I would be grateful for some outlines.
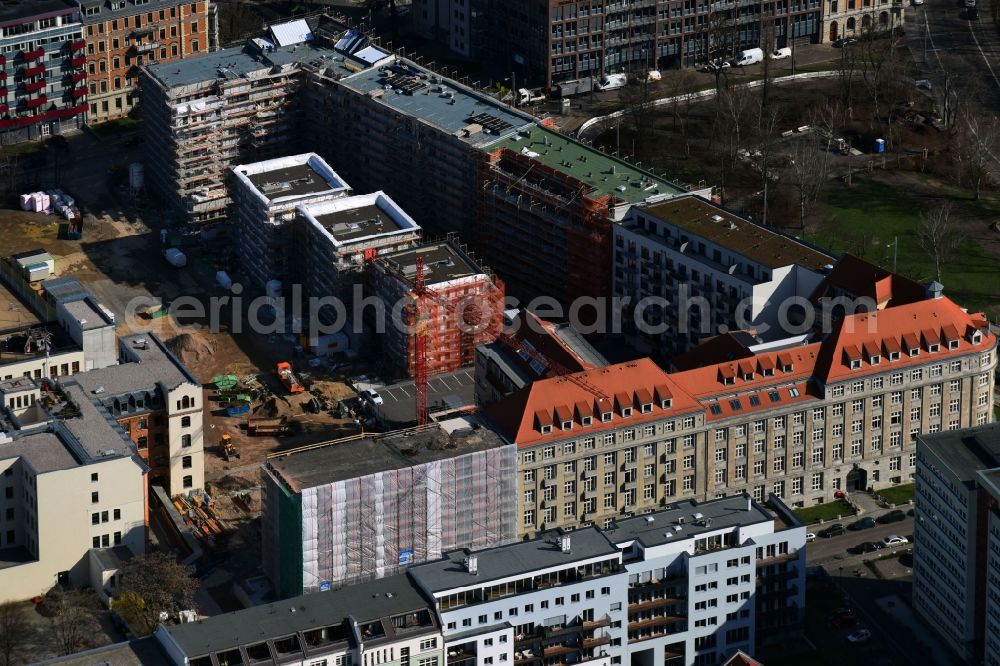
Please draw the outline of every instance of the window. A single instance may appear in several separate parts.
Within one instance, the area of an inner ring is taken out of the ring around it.
[[[822,464],[824,456],[824,449],[821,447],[817,448],[814,448],[812,452],[812,464]]]
[[[738,480],[745,480],[746,476],[746,465],[740,464],[741,465],[736,465],[735,470],[735,478]]]
[[[189,416],[184,416],[181,420],[181,427],[182,427],[186,428],[191,426],[191,417]]]
[[[192,466],[192,456],[184,456],[182,459],[182,469],[190,469]]]
[[[99,493],[95,491],[91,493],[91,501],[94,505],[95,504],[99,502]]]
[[[92,525],[98,525],[100,522],[100,516],[99,512],[95,512],[93,513],[92,514]]]
[[[817,473],[813,473],[811,479],[811,490],[818,491],[823,489],[823,475],[822,471]]]
[[[187,489],[193,487],[193,477],[189,475],[183,477],[182,482],[183,488]]]
[[[181,444],[182,448],[186,448],[191,446],[192,442],[191,435],[186,434],[181,436]]]
[[[534,526],[535,520],[535,514],[534,510],[525,510],[523,516],[523,524],[526,526]]]

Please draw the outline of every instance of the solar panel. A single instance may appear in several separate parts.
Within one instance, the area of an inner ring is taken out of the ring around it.
[[[512,128],[512,124],[500,118],[487,113],[481,113],[473,116],[469,119],[471,123],[479,124],[490,133],[499,134]]]
[[[384,84],[396,90],[400,90],[405,94],[413,94],[427,87],[427,82],[415,76],[394,73],[387,75],[384,79]]]

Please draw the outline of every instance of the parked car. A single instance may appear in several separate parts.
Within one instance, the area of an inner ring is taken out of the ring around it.
[[[881,549],[883,546],[881,542],[862,542],[862,543],[849,547],[846,551],[852,554],[864,554],[874,552]]]
[[[877,525],[873,517],[868,516],[848,525],[847,529],[854,531],[858,531],[873,528]]]
[[[845,533],[845,529],[843,525],[838,523],[831,526],[819,532],[819,536],[824,538],[828,538],[841,535]]]
[[[905,512],[901,510],[894,510],[876,518],[876,522],[883,524],[889,524],[905,520],[906,516]]]
[[[742,67],[763,62],[764,58],[764,51],[760,48],[752,48],[741,51],[738,57],[733,61],[733,65]]]
[[[815,540],[816,538],[816,534],[812,532],[807,532],[805,536],[805,541],[807,542],[811,542]]]
[[[908,539],[904,537],[896,535],[891,535],[884,538],[883,541],[884,547],[891,548],[905,545],[909,543]]]
[[[832,45],[837,48],[841,48],[857,43],[857,38],[843,38],[836,40]]]
[[[383,399],[375,390],[371,389],[366,389],[361,394],[364,399],[370,402],[374,405],[379,406],[383,404]]]
[[[778,48],[771,52],[770,57],[773,60],[778,60],[787,58],[791,57],[792,53],[792,49],[789,47],[784,47],[782,48]]]
[[[871,632],[866,629],[861,629],[848,635],[847,640],[853,643],[864,642],[871,638]]]

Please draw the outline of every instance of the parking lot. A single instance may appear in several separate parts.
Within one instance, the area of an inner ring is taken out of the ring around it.
[[[428,381],[427,401],[430,412],[444,409],[451,409],[474,404],[474,369],[470,367],[450,373],[430,377]],[[374,382],[361,381],[356,383],[359,391],[370,388],[378,392],[382,399],[382,405],[374,406],[375,413],[386,426],[409,423],[415,421],[415,386],[412,380],[387,386]]]

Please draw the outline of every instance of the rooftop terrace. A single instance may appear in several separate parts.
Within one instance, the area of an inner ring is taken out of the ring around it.
[[[472,145],[483,146],[534,122],[532,117],[501,104],[491,97],[451,81],[443,82],[440,77],[404,59],[397,59],[394,64],[368,69],[340,80],[340,85],[364,95],[370,95],[381,103],[407,115],[417,118],[445,133],[459,136]]]
[[[485,428],[461,431],[449,434],[438,427],[421,431],[406,431],[338,440],[327,444],[279,455],[268,459],[267,464],[294,492],[321,485],[391,470],[405,468],[503,446],[499,436]]]
[[[627,203],[638,203],[686,194],[686,189],[662,179],[631,164],[582,144],[568,136],[540,126],[534,126],[527,130],[507,137],[489,146],[490,150],[504,148],[533,158],[546,166],[570,176],[592,187],[597,195],[608,195]]]

